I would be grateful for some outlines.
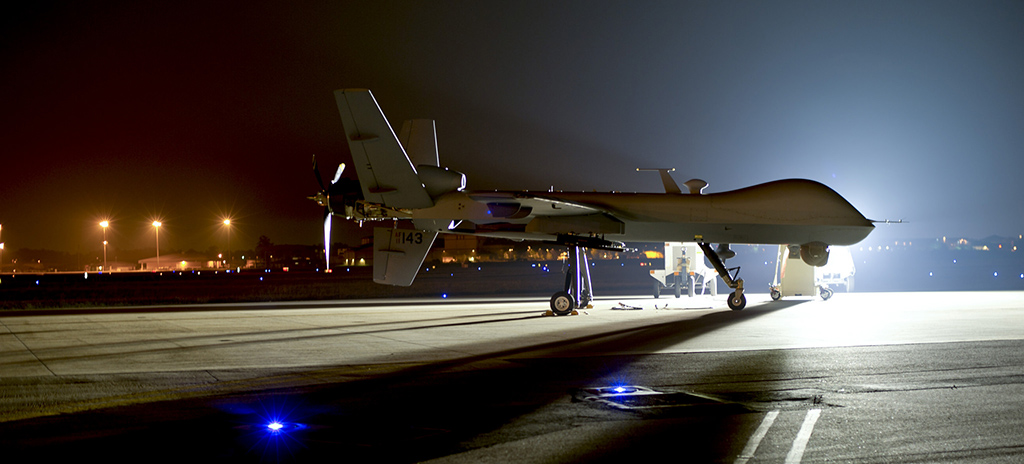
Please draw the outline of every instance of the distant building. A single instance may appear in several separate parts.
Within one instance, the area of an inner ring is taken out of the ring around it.
[[[364,239],[364,243],[360,246],[356,247],[334,246],[335,256],[331,259],[332,266],[338,265],[341,266],[372,266],[373,262],[373,248],[372,243],[368,243]]]
[[[318,246],[302,245],[286,245],[272,245],[267,248],[267,268],[277,269],[300,270],[309,270],[322,268],[324,264],[323,248]]]
[[[123,272],[137,269],[137,263],[121,261],[108,261],[106,270],[103,267],[103,263],[99,263],[92,266],[87,267],[87,271]]]
[[[178,271],[208,269],[214,269],[222,267],[223,263],[218,259],[212,259],[201,254],[179,253],[170,254],[138,260],[139,268],[143,270],[169,270]]]

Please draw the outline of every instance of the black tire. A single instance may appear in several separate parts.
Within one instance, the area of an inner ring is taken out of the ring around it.
[[[781,292],[778,290],[773,289],[770,293],[771,298],[773,301],[777,301],[782,298],[781,297]]]
[[[562,316],[571,314],[576,305],[572,297],[569,293],[562,291],[564,292],[558,292],[553,295],[550,301],[550,308],[555,315]]]
[[[736,295],[736,292],[732,292],[729,296],[727,303],[730,309],[737,311],[744,309],[746,304],[746,300],[745,295],[740,294],[738,298]]]
[[[653,294],[654,298],[660,298],[661,286],[660,282],[656,280],[654,284]]]
[[[829,288],[822,288],[821,291],[820,295],[822,299],[827,301],[828,300],[833,296],[834,291]]]

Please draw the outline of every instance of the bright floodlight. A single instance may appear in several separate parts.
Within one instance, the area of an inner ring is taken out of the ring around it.
[[[159,221],[153,221],[152,225],[155,227],[159,227],[163,224]]]
[[[107,248],[108,242],[106,239],[106,230],[109,225],[109,221],[103,220],[98,224],[102,227],[104,240],[103,241],[103,254],[104,262],[102,270],[108,270],[107,263]]]
[[[270,431],[276,432],[280,430],[284,427],[282,423],[275,421],[268,424],[267,427]]]
[[[231,249],[230,245],[231,219],[226,217],[222,222],[226,226],[227,238],[227,248],[228,258],[225,262],[226,266],[229,267],[231,266]]]

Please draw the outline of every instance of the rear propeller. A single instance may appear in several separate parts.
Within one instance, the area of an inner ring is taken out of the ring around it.
[[[307,198],[314,200],[320,205],[324,207],[324,213],[323,217],[324,225],[324,235],[325,265],[328,272],[330,271],[329,261],[330,255],[331,227],[333,210],[331,204],[331,191],[340,179],[345,167],[344,163],[340,164],[332,180],[329,187],[325,187],[319,171],[315,155],[313,155],[312,163],[314,175],[321,190],[315,195]]]

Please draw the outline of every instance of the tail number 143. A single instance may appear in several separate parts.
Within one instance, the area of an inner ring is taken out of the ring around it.
[[[423,233],[418,231],[409,231],[395,230],[393,237],[393,241],[400,244],[422,244],[423,240]]]

